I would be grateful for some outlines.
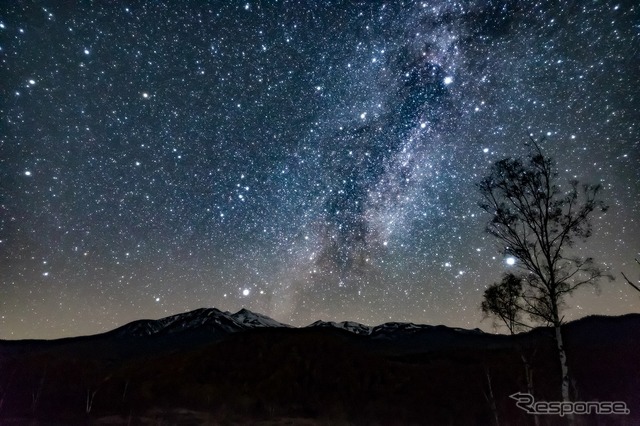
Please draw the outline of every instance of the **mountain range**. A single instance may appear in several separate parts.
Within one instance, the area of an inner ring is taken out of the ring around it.
[[[360,424],[535,425],[535,418],[517,407],[509,395],[530,391],[540,401],[559,400],[560,376],[553,330],[543,327],[511,336],[450,327],[397,322],[369,326],[350,321],[338,322],[317,321],[305,327],[294,327],[245,309],[232,313],[212,308],[204,308],[155,320],[138,320],[98,335],[51,340],[0,341],[0,425],[40,424],[45,425],[74,424],[244,424],[275,425]],[[582,423],[603,425],[634,424],[640,420],[640,402],[635,396],[640,388],[640,313],[617,317],[591,316],[562,326],[575,399],[584,400],[624,401],[631,411],[627,417],[583,415]],[[564,424],[564,418],[544,416],[541,425]]]
[[[244,308],[235,313],[219,310],[215,308],[203,308],[192,311],[170,316],[156,320],[143,319],[132,322],[109,332],[121,337],[162,335],[192,331],[206,331],[213,334],[237,332],[257,328],[293,328],[293,326],[279,322],[265,315],[253,312]],[[485,334],[479,329],[470,330],[455,328],[418,324],[407,322],[389,322],[373,327],[350,321],[335,322],[318,320],[305,328],[331,328],[345,330],[354,334],[379,338],[391,338],[400,334],[409,334],[438,329],[459,333]]]

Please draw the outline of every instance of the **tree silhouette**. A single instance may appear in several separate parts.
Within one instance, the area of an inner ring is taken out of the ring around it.
[[[577,241],[588,239],[592,233],[591,215],[597,211],[606,212],[607,206],[599,199],[600,185],[581,185],[575,179],[564,186],[560,186],[553,161],[543,153],[539,142],[530,137],[529,152],[526,159],[506,158],[495,163],[488,174],[477,184],[481,197],[480,207],[492,216],[485,229],[488,233],[497,238],[504,254],[515,258],[523,286],[520,309],[530,315],[531,319],[554,327],[556,343],[562,371],[562,399],[569,402],[569,377],[561,329],[563,318],[561,314],[565,297],[580,287],[590,284],[596,284],[600,278],[607,276],[602,268],[595,264],[592,258],[569,253]]]
[[[485,290],[480,308],[486,317],[493,317],[498,320],[503,322],[508,329],[511,335],[523,330],[531,328],[531,326],[523,322],[522,316],[525,311],[523,297],[523,282],[522,278],[512,273],[505,273],[501,282],[492,284]],[[533,369],[531,361],[537,351],[534,350],[532,354],[525,355],[525,348],[517,344],[517,347],[524,366],[524,378],[527,385],[527,390],[530,395],[534,395],[533,376]],[[534,425],[539,426],[539,419],[537,415],[534,415]],[[491,387],[491,382],[488,370],[486,371],[488,386]],[[492,408],[495,409],[495,402]],[[493,396],[490,392],[488,395]]]
[[[524,311],[523,306],[522,293],[523,291],[522,278],[512,273],[504,274],[501,282],[492,284],[485,290],[481,307],[482,311],[486,317],[492,316],[502,322],[509,330],[510,334],[514,334],[520,330],[531,327],[523,322],[522,315]]]

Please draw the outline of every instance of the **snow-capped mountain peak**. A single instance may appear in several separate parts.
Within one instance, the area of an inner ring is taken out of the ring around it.
[[[306,327],[313,328],[338,328],[346,330],[355,334],[362,335],[371,335],[372,328],[368,326],[355,322],[351,321],[344,321],[340,322],[326,321],[319,320]]]
[[[292,326],[281,323],[265,315],[253,312],[244,308],[235,313],[219,310],[215,308],[201,308],[195,310],[155,320],[145,319],[132,322],[112,331],[118,337],[131,337],[165,335],[176,335],[183,332],[220,336],[241,331],[259,328],[291,328]],[[360,336],[369,336],[374,339],[386,340],[406,336],[435,332],[439,333],[470,334],[482,334],[481,330],[469,330],[401,322],[389,322],[372,327],[351,321],[336,322],[319,320],[307,326],[307,328],[338,328]]]
[[[202,308],[156,320],[146,319],[132,322],[113,331],[119,336],[145,336],[177,333],[183,331],[197,331],[231,333],[247,329],[267,327],[290,327],[261,314],[254,313],[246,309],[242,309],[234,314],[214,308]]]
[[[291,328],[292,326],[285,324],[279,322],[265,315],[253,312],[244,308],[239,311],[229,316],[239,323],[244,325],[249,328],[272,327],[284,327]]]

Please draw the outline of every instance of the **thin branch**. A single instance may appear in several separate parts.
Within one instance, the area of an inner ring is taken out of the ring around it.
[[[640,292],[640,288],[634,284],[628,279],[624,273],[621,273],[624,278],[629,285],[633,287],[633,288],[639,292]]]

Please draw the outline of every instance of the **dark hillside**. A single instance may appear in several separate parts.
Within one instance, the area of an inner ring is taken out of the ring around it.
[[[374,335],[360,335],[338,328],[298,328],[264,327],[217,335],[209,341],[197,329],[166,335],[126,337],[114,333],[60,341],[1,342],[0,349],[2,404],[0,415],[3,424],[120,424],[156,424],[161,419],[168,424],[354,424],[403,425],[407,424],[488,425],[495,423],[492,402],[496,405],[500,424],[533,425],[533,417],[518,409],[509,395],[527,390],[523,354],[532,366],[535,398],[539,400],[559,400],[559,373],[550,330],[542,329],[515,336],[499,336],[473,331],[424,326],[412,333],[388,332],[382,340]],[[632,412],[629,416],[581,416],[583,424],[616,425],[640,421],[640,404],[635,396],[640,388],[640,314],[615,318],[603,317],[586,318],[565,326],[569,363],[579,400],[623,400]],[[541,417],[541,424],[563,424],[559,417]]]

